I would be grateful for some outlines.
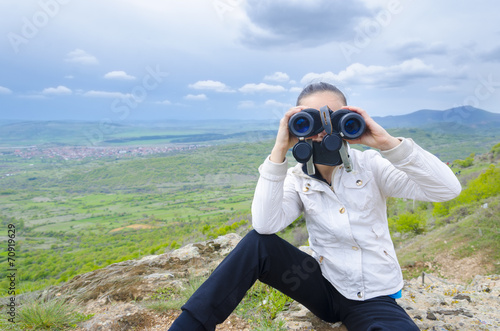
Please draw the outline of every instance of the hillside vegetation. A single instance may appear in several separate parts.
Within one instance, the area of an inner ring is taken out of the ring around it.
[[[472,155],[463,160],[456,160],[454,163],[457,175],[463,185],[463,189],[459,196],[451,201],[430,204],[422,203],[412,203],[406,210],[394,215],[390,219],[390,225],[395,234],[400,234],[395,238],[395,242],[400,260],[409,277],[417,275],[422,271],[437,272],[444,276],[466,281],[470,281],[477,274],[500,274],[500,167],[498,163],[500,156],[500,143],[493,147],[489,153],[477,156]]]
[[[11,175],[0,178],[0,219],[5,236],[8,224],[16,226],[16,264],[20,271],[17,278],[19,292],[36,290],[71,279],[75,275],[97,269],[116,262],[159,253],[177,248],[186,243],[202,240],[231,232],[245,233],[250,227],[250,206],[258,173],[257,168],[272,148],[273,141],[266,140],[262,142],[229,144],[199,148],[178,152],[131,159],[119,159],[115,158],[82,160],[36,159],[23,160],[9,154],[0,155],[3,172]],[[446,225],[459,225],[465,217],[476,212],[477,208],[487,202],[491,209],[484,209],[483,214],[497,207],[498,191],[494,190],[498,173],[498,144],[488,155],[472,157],[465,153],[471,150],[465,142],[461,151],[463,158],[452,165],[466,188],[469,181],[484,181],[484,186],[474,186],[479,192],[466,189],[456,201],[444,204],[424,204],[394,199],[389,200],[389,214],[396,244],[403,245],[416,235],[421,235]],[[302,219],[280,234],[296,245],[306,244],[308,238]],[[479,235],[477,228],[482,229],[482,237],[474,239],[486,243],[485,238],[498,239],[498,232],[493,218],[491,225],[477,225],[474,234]],[[409,265],[431,259],[430,255],[403,255],[403,262]],[[5,289],[7,282],[4,268],[0,273],[0,285]],[[5,265],[7,256],[6,245],[2,245],[1,264]],[[489,254],[497,254],[497,247],[491,243]],[[434,152],[441,149],[441,144],[428,149]],[[424,147],[431,143],[422,138]],[[475,251],[465,250],[464,255]],[[483,222],[475,219],[468,222]]]

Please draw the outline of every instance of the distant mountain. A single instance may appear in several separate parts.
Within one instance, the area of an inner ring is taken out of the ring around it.
[[[455,128],[460,126],[467,127],[480,128],[482,127],[490,129],[500,127],[500,114],[490,112],[470,106],[463,106],[449,109],[444,111],[423,109],[409,114],[403,115],[379,117],[374,117],[375,121],[385,128],[417,128],[433,126],[437,124],[453,123]]]

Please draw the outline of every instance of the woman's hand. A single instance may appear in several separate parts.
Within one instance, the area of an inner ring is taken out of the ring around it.
[[[358,107],[348,106],[344,106],[343,109],[347,109],[357,113],[362,116],[366,123],[366,131],[360,138],[352,140],[347,140],[352,144],[362,144],[374,148],[382,150],[382,151],[391,149],[397,146],[402,141],[392,136],[369,116],[366,111]]]
[[[291,134],[289,130],[288,123],[291,116],[308,107],[301,106],[297,106],[291,108],[286,112],[281,120],[275,144],[271,153],[270,161],[277,163],[281,163],[284,161],[287,151],[292,147],[298,142],[298,138]]]

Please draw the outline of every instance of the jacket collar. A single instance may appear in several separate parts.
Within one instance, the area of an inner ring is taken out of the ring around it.
[[[328,184],[328,183],[321,175],[319,171],[316,171],[315,170],[315,174],[313,175],[309,175],[307,172],[307,164],[303,163],[301,169],[304,174],[305,175],[318,180],[321,181],[322,181]],[[316,166],[313,163],[313,165],[315,169],[316,170]]]

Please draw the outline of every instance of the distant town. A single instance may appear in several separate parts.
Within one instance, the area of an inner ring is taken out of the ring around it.
[[[67,146],[55,147],[40,147],[36,146],[5,148],[0,149],[0,155],[14,155],[24,159],[51,159],[76,160],[106,158],[124,158],[160,154],[193,149],[200,147],[199,145],[190,145],[188,146],[146,146],[112,147],[71,147]]]

